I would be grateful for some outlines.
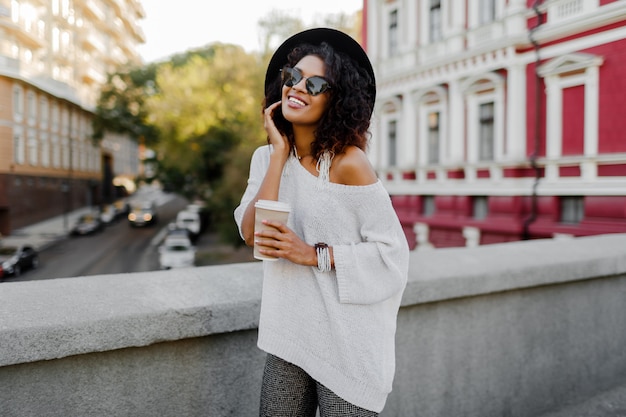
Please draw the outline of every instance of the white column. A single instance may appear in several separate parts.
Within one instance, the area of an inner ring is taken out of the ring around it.
[[[369,144],[368,150],[368,154],[370,161],[377,171],[383,168],[382,164],[381,153],[383,132],[382,131],[382,125],[380,122],[380,117],[374,116],[370,123],[370,130],[372,134],[371,140]]]
[[[557,76],[552,75],[545,78],[547,94],[546,119],[546,157],[551,160],[546,166],[546,179],[554,179],[558,178],[558,167],[555,162],[562,155],[562,91],[559,85]]]
[[[599,68],[595,66],[587,69],[586,74],[585,90],[584,121],[585,125],[584,142],[584,153],[585,157],[594,157],[598,155],[599,125]],[[593,160],[588,159],[582,166],[582,170],[581,174],[583,178],[587,180],[596,178],[597,174],[597,163]]]
[[[452,0],[448,3],[449,7],[447,10],[451,14],[450,19],[450,26],[445,34],[447,40],[448,52],[453,53],[462,51],[464,47],[464,40],[466,13],[466,2],[460,1]]]
[[[527,116],[526,111],[526,80],[525,67],[521,64],[515,64],[507,67],[508,79],[507,83],[508,87],[507,95],[506,140],[506,153],[503,158],[508,161],[520,161],[526,159],[526,142],[527,138],[526,123]]]
[[[463,163],[465,149],[464,138],[464,124],[465,126],[464,113],[463,96],[460,88],[460,84],[458,80],[452,80],[449,84],[449,111],[447,121],[448,125],[446,130],[449,134],[447,139],[447,146],[448,154],[446,160],[441,162],[448,163]]]
[[[420,26],[417,20],[419,15],[417,9],[417,1],[406,1],[402,4],[406,11],[404,23],[406,27],[406,37],[407,49],[410,51],[414,50],[417,46],[417,42],[418,38],[417,28]]]
[[[398,165],[401,168],[414,167],[416,163],[417,149],[417,140],[418,136],[416,132],[416,115],[414,101],[411,94],[406,94],[402,100],[402,105],[401,118],[399,127],[397,141],[399,154],[397,155]]]

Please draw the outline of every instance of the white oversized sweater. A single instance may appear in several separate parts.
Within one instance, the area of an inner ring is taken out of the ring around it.
[[[408,244],[389,197],[381,182],[363,186],[350,186],[328,182],[327,171],[316,177],[306,170],[293,155],[284,166],[278,200],[289,203],[292,208],[287,225],[309,245],[324,242],[333,247],[335,268],[332,272],[322,273],[315,267],[299,265],[286,260],[264,261],[264,276],[258,342],[259,348],[302,368],[317,381],[350,403],[377,412],[382,410],[392,386],[395,369],[395,336],[397,315],[408,272]],[[270,147],[266,145],[257,149],[252,158],[248,186],[234,214],[239,228],[245,211],[257,192],[269,165]]]

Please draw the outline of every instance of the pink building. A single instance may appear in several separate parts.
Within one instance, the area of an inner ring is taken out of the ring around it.
[[[574,236],[626,232],[626,2],[613,0],[386,0],[364,0],[363,42],[376,68],[378,91],[370,156],[391,195],[411,245],[442,247],[472,245],[569,235]]]

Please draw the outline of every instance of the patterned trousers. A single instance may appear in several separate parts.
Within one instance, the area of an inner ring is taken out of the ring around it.
[[[264,370],[261,394],[260,417],[315,417],[319,405],[319,417],[377,417],[377,413],[358,407],[342,399],[327,388],[313,379],[302,369],[273,355],[268,354]]]

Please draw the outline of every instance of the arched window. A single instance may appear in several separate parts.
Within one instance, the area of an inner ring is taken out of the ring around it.
[[[471,163],[487,163],[502,160],[505,152],[504,145],[504,117],[505,113],[504,88],[504,78],[495,73],[489,73],[467,79],[462,85],[465,102],[467,118],[467,161]]]

